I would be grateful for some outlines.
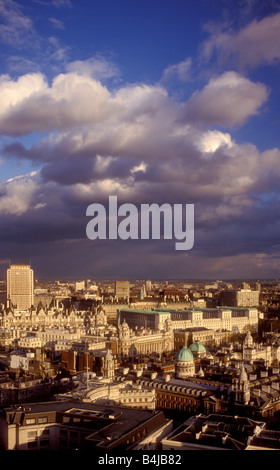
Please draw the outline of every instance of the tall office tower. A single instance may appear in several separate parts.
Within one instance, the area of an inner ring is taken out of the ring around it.
[[[7,300],[10,300],[12,304],[16,309],[21,310],[27,310],[33,305],[34,301],[34,284],[33,271],[29,265],[19,264],[13,264],[7,271]]]
[[[115,281],[115,296],[121,299],[126,299],[129,297],[130,291],[130,285],[129,281]]]
[[[146,291],[148,292],[152,290],[152,284],[150,280],[146,280],[145,283]]]

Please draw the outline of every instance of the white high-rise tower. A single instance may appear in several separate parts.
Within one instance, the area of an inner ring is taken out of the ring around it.
[[[25,310],[30,309],[34,302],[34,280],[33,271],[29,265],[21,264],[13,264],[7,271],[7,300],[9,300],[16,309],[21,310]]]

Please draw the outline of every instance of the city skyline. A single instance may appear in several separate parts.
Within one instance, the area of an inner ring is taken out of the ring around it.
[[[1,135],[0,198],[0,276],[4,277],[8,263],[31,263],[36,278],[67,279],[71,278],[110,279],[279,279],[279,174],[280,150],[279,142],[280,6],[273,0],[205,1],[111,1],[82,3],[75,0],[32,0],[25,6],[14,0],[0,0],[1,93],[0,128]],[[91,204],[108,205],[108,196],[117,196],[120,204],[194,204],[194,248],[184,252],[174,251],[174,239],[90,240],[86,237],[87,207]]]

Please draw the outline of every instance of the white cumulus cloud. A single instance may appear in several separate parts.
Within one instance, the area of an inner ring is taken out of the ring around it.
[[[200,91],[195,92],[187,102],[184,111],[186,119],[192,122],[201,122],[209,125],[218,124],[225,127],[229,127],[243,124],[252,116],[258,114],[260,107],[265,103],[268,98],[269,92],[266,86],[261,83],[256,83],[241,75],[234,71],[228,71],[216,77],[212,78],[206,86]]]

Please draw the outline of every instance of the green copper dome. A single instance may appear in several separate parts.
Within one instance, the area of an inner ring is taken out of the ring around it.
[[[196,352],[194,353],[203,352],[205,351],[205,347],[198,341],[195,341],[194,343],[190,345],[190,348],[189,348],[191,352]]]
[[[183,347],[179,352],[177,358],[178,361],[189,361],[193,360],[193,355],[189,348],[187,346],[183,346]]]

